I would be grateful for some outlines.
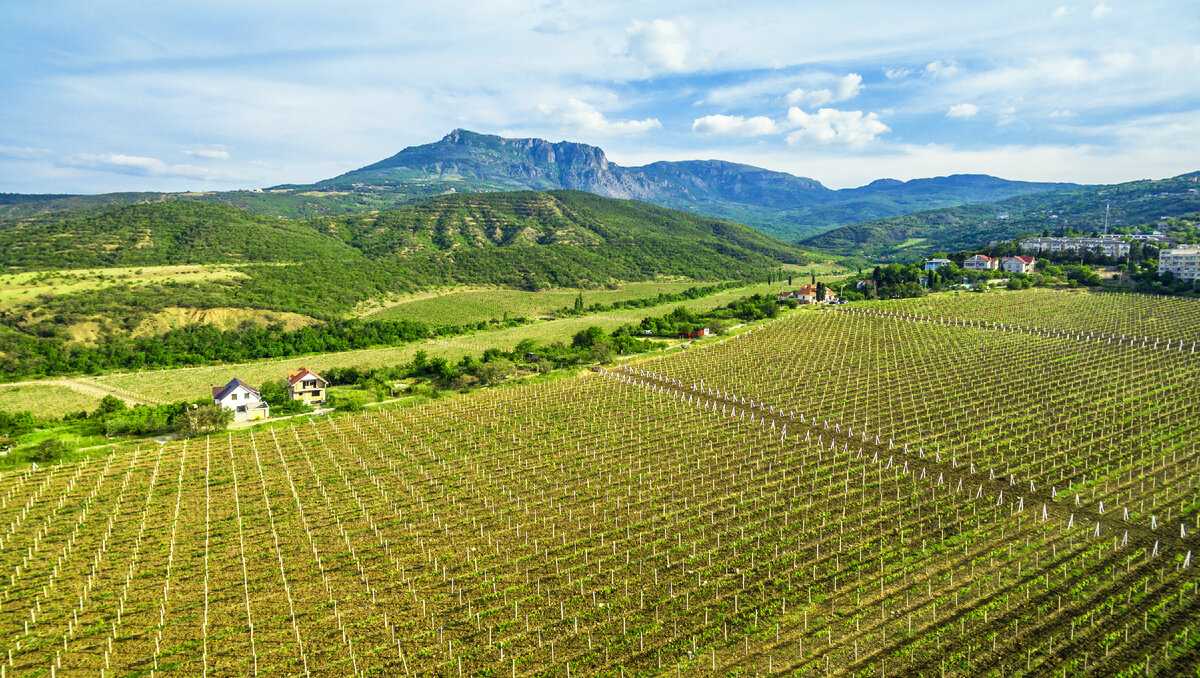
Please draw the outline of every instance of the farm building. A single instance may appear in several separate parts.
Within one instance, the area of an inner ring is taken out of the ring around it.
[[[308,404],[322,404],[326,402],[326,390],[329,382],[318,374],[307,368],[301,367],[298,371],[288,376],[288,391],[291,399],[302,401]]]
[[[212,387],[212,396],[214,403],[223,408],[233,412],[233,421],[238,422],[261,420],[269,417],[269,405],[263,400],[260,392],[235,378],[222,387]]]
[[[963,268],[969,270],[996,270],[999,266],[999,261],[995,258],[982,254],[977,254],[964,260]]]
[[[1004,257],[1001,263],[1001,267],[1004,272],[1011,273],[1029,273],[1033,272],[1036,262],[1036,258],[1031,256],[1011,256]]]
[[[707,327],[701,327],[685,333],[681,334],[681,338],[698,339],[713,335],[711,329]]]
[[[837,299],[837,295],[831,288],[824,288],[824,299],[818,300],[818,287],[810,284],[801,287],[795,290],[780,292],[776,299],[781,302],[791,300],[795,300],[802,304],[829,303],[834,303]]]

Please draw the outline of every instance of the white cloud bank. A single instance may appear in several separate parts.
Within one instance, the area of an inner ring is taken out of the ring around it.
[[[210,160],[226,160],[230,159],[231,155],[224,147],[218,146],[203,147],[186,150],[185,153],[190,156]]]
[[[682,71],[688,66],[689,46],[687,38],[681,26],[676,22],[663,19],[657,19],[650,21],[634,20],[626,30],[626,54],[652,71]]]
[[[81,153],[62,158],[58,163],[64,167],[124,175],[150,177],[170,177],[203,180],[210,180],[220,178],[211,171],[202,167],[184,164],[171,164],[154,157],[116,153]]]
[[[562,106],[540,105],[539,110],[542,114],[554,120],[564,127],[574,131],[608,136],[631,135],[641,134],[662,127],[661,122],[656,118],[620,120],[611,119],[590,104],[578,98],[571,98]]]
[[[856,73],[850,73],[838,79],[835,87],[814,90],[794,89],[786,97],[787,104],[795,106],[799,105],[818,106],[830,103],[845,101],[858,96],[862,89],[862,76]]]
[[[821,108],[814,114],[807,113],[798,107],[791,107],[787,116],[788,122],[794,129],[787,137],[787,142],[792,145],[810,141],[828,145],[864,146],[881,135],[892,130],[880,120],[876,113],[864,113],[860,111],[846,111],[830,108]]]
[[[957,119],[966,119],[975,117],[979,111],[979,107],[970,103],[959,103],[950,106],[946,113],[946,117]]]
[[[777,131],[777,125],[771,118],[764,116],[743,117],[743,116],[717,114],[704,116],[693,121],[692,130],[698,133],[719,136],[731,136],[748,137],[772,134]]]

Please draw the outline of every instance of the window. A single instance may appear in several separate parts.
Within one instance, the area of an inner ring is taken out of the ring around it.
[[[235,402],[238,398],[238,394],[235,392],[230,395],[230,400]]]
[[[236,408],[236,412],[243,413],[247,411],[247,406],[243,405],[241,405]]]

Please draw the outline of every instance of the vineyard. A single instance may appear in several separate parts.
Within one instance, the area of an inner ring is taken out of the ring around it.
[[[1200,661],[1200,598],[1197,587],[1200,358],[1189,353],[1089,338],[956,324],[900,305],[795,313],[722,343],[568,380],[483,391],[430,404],[131,449],[98,459],[0,475],[0,568],[3,572],[0,675],[726,675],[1181,675]]]

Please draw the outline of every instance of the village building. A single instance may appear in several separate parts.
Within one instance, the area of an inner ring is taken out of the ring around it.
[[[933,258],[925,261],[924,266],[924,271],[934,271],[952,264],[952,260],[941,258]]]
[[[235,378],[222,387],[218,386],[212,387],[212,397],[215,404],[233,412],[233,422],[243,422],[265,419],[269,417],[269,406],[262,398],[260,392]]]
[[[701,327],[682,334],[682,338],[695,339],[705,338],[712,335],[711,329],[707,327]]]
[[[964,260],[963,268],[967,270],[995,270],[999,267],[999,263],[998,259],[982,254],[977,254]]]
[[[292,400],[298,400],[311,405],[325,403],[327,398],[326,392],[328,381],[308,368],[301,367],[298,371],[288,376],[288,387],[289,395]]]
[[[833,289],[825,287],[825,295],[823,301],[818,301],[817,285],[806,284],[795,290],[786,291],[780,292],[777,296],[778,301],[782,302],[790,300],[794,300],[802,304],[832,303],[837,301],[837,296]]]
[[[1021,241],[1020,248],[1022,252],[1047,255],[1062,254],[1082,254],[1087,252],[1115,259],[1127,258],[1130,253],[1130,244],[1119,237],[1111,236],[1103,237],[1043,237],[1031,238]]]
[[[1191,281],[1200,280],[1200,248],[1194,247],[1179,248],[1160,251],[1158,269],[1159,275],[1170,272],[1176,279]]]
[[[1036,262],[1036,258],[1031,256],[1011,256],[1002,258],[1001,267],[1004,272],[1011,273],[1022,273],[1027,274],[1033,272]]]

